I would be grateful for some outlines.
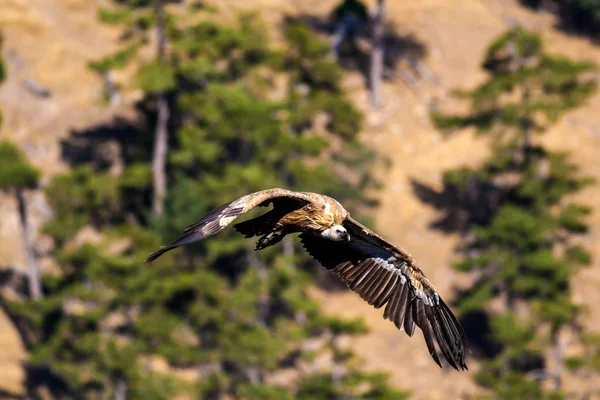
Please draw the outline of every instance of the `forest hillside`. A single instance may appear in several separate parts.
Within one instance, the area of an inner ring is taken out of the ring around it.
[[[600,64],[600,48],[592,35],[571,32],[563,27],[556,13],[529,7],[516,0],[421,0],[386,2],[385,15],[393,65],[382,84],[382,106],[375,110],[370,106],[365,67],[368,63],[368,43],[363,39],[358,40],[359,58],[341,58],[341,91],[365,117],[357,140],[386,159],[375,168],[372,179],[380,179],[381,187],[365,187],[366,193],[380,203],[366,213],[376,231],[413,255],[441,295],[449,301],[456,297],[457,288],[467,287],[474,278],[468,274],[458,274],[451,266],[462,258],[456,250],[465,236],[459,232],[439,228],[436,224],[445,214],[431,198],[444,192],[445,172],[462,167],[478,168],[491,154],[489,136],[477,135],[475,127],[460,128],[447,135],[430,117],[431,110],[466,111],[453,95],[454,89],[473,90],[487,78],[480,65],[491,43],[515,25],[540,34],[548,54]],[[0,138],[14,142],[40,174],[39,187],[47,187],[55,176],[70,172],[72,159],[92,157],[123,165],[112,141],[90,150],[76,135],[96,125],[100,136],[104,125],[126,129],[137,114],[134,104],[145,97],[144,90],[130,84],[138,62],[116,71],[113,78],[123,90],[112,105],[102,99],[103,80],[88,64],[119,50],[120,28],[98,21],[98,9],[110,1],[60,0],[0,0],[0,25],[4,38],[2,51],[7,72],[5,81],[0,87],[0,108],[2,115]],[[366,371],[386,371],[393,389],[409,391],[411,397],[429,399],[466,398],[480,389],[473,376],[483,368],[476,353],[465,374],[433,365],[418,331],[412,339],[381,318],[382,310],[374,310],[353,293],[311,282],[307,290],[327,316],[364,320],[368,333],[343,335],[338,340],[355,352]],[[228,24],[245,11],[258,11],[274,44],[287,46],[284,25],[287,18],[305,22],[327,43],[328,34],[322,27],[338,0],[213,0],[198,3],[215,10],[215,24]],[[600,179],[600,93],[595,93],[579,106],[566,112],[540,139],[549,150],[569,151],[580,175]],[[583,325],[589,332],[600,332],[600,310],[595,306],[600,300],[600,184],[590,184],[569,198],[591,207],[586,222],[590,229],[577,240],[590,252],[591,265],[570,276],[572,303],[587,307]],[[0,319],[0,394],[26,395],[24,362],[30,357],[14,321],[3,308]],[[25,269],[26,261],[21,238],[17,200],[9,192],[0,192],[0,268]],[[28,192],[29,220],[43,271],[59,271],[51,241],[41,230],[45,223],[57,215],[43,189]],[[562,335],[562,350],[567,356],[581,353],[581,345],[569,329]],[[566,372],[561,390],[572,392],[588,380]],[[99,242],[97,229],[78,229],[74,243]],[[329,281],[326,271],[316,272],[319,281]],[[51,95],[40,95],[34,85],[47,89]],[[166,227],[172,235],[182,222]],[[77,263],[64,254],[57,259]],[[151,58],[144,49],[139,58]],[[172,13],[182,12],[174,5]],[[376,1],[365,1],[372,8]],[[349,195],[349,201],[361,202]]]

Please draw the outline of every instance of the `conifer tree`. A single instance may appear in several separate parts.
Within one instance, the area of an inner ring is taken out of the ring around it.
[[[138,84],[153,101],[152,107],[155,111],[156,115],[154,134],[154,144],[152,154],[152,189],[153,193],[152,202],[152,215],[157,218],[162,216],[167,187],[167,160],[169,141],[169,121],[171,113],[168,98],[168,93],[174,86],[168,43],[169,39],[168,21],[170,17],[165,10],[164,0],[143,1],[133,0],[129,0],[122,2],[115,2],[115,7],[110,9],[100,9],[99,14],[101,20],[106,23],[124,25],[123,40],[123,48],[114,54],[97,61],[90,63],[90,67],[106,77],[114,69],[124,68],[134,60],[142,47],[152,42],[149,37],[151,32],[155,33],[155,40],[156,46],[154,59],[149,62],[144,62],[139,72]],[[112,87],[112,83],[107,81],[106,85]],[[108,88],[105,93],[110,95]]]
[[[171,181],[163,220],[147,220],[153,206],[145,200],[153,184],[148,166],[151,145],[143,132],[126,137],[127,165],[119,177],[89,162],[53,179],[46,192],[55,214],[45,230],[56,241],[55,257],[61,272],[44,278],[48,294],[41,307],[34,308],[27,302],[7,302],[31,353],[31,364],[51,370],[72,398],[170,398],[183,393],[207,400],[228,397],[251,399],[328,398],[329,392],[340,398],[392,399],[406,396],[388,386],[384,376],[361,371],[350,351],[336,347],[336,336],[365,332],[363,322],[342,320],[321,314],[317,303],[306,297],[306,286],[312,282],[312,262],[290,242],[291,252],[274,247],[255,254],[252,243],[228,230],[215,239],[167,255],[148,267],[142,262],[151,249],[172,238],[195,219],[216,206],[249,192],[275,186],[328,193],[355,207],[367,207],[371,201],[362,194],[373,182],[368,172],[375,157],[356,140],[362,118],[340,91],[340,69],[325,57],[330,49],[301,24],[286,27],[286,53],[269,48],[265,33],[256,19],[245,15],[235,26],[215,24],[211,14],[198,13],[196,22],[183,25],[172,19],[169,29],[172,44],[170,80],[175,109],[173,147],[168,160]],[[155,367],[157,363],[166,364],[171,371],[196,370],[198,383],[185,382]],[[101,233],[101,239],[81,245],[70,240],[87,225]],[[268,378],[280,372],[291,372],[289,384],[273,385]],[[335,366],[312,364],[323,353],[331,353]],[[150,93],[140,104],[141,111],[151,109],[155,98]],[[148,85],[157,84],[155,74],[141,74]],[[348,181],[343,180],[336,171],[343,168]]]
[[[583,353],[578,356],[569,357],[566,361],[567,368],[582,380],[584,384],[580,384],[574,391],[577,398],[586,399],[590,399],[600,394],[600,388],[597,377],[600,372],[600,335],[596,334],[583,334],[583,339],[584,349]]]
[[[2,141],[0,144],[0,190],[11,193],[17,201],[19,218],[21,229],[22,239],[28,271],[28,275],[29,293],[32,298],[37,300],[41,299],[43,295],[40,278],[40,272],[34,245],[29,226],[29,219],[26,195],[26,191],[36,188],[38,183],[39,173],[35,168],[30,165],[18,147],[7,141]]]
[[[581,104],[594,92],[595,84],[584,76],[593,66],[544,53],[540,37],[517,27],[503,35],[490,46],[482,65],[489,75],[488,80],[472,91],[457,93],[471,102],[471,110],[466,116],[448,116],[437,113],[432,116],[438,126],[445,129],[474,125],[480,132],[495,134],[492,155],[479,169],[464,168],[446,173],[444,183],[455,192],[475,191],[473,206],[486,211],[472,216],[473,227],[461,250],[466,258],[455,266],[458,271],[478,273],[472,287],[461,294],[458,304],[463,313],[481,310],[495,299],[503,299],[505,312],[491,315],[491,337],[498,347],[497,354],[478,375],[478,383],[492,390],[495,398],[541,398],[557,396],[561,386],[563,359],[560,342],[562,328],[575,323],[579,312],[571,297],[569,280],[580,266],[590,264],[590,254],[575,242],[575,236],[587,231],[586,216],[590,211],[588,207],[569,201],[569,196],[590,183],[589,179],[577,176],[577,167],[569,161],[567,154],[549,151],[538,138],[566,111]],[[546,329],[553,348],[553,370],[549,371],[539,345]],[[552,382],[553,393],[544,393],[540,382],[548,379]],[[528,318],[515,311],[524,307],[527,311]]]
[[[30,296],[36,300],[41,299],[43,295],[40,278],[40,273],[34,246],[29,227],[28,210],[25,192],[36,187],[38,182],[39,172],[29,164],[27,160],[18,147],[7,141],[0,141],[0,191],[10,192],[17,200],[19,219],[21,227],[22,240],[27,264],[29,291]],[[0,32],[0,84],[4,81],[6,72],[4,62],[1,56],[2,44],[3,39]],[[0,124],[2,121],[2,116],[0,113]]]

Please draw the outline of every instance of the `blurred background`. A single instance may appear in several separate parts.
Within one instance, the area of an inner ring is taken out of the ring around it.
[[[600,60],[600,0],[416,0],[410,1],[268,0],[0,0],[0,352],[0,398],[11,399],[586,399],[600,398],[600,188],[600,95],[596,90]],[[410,339],[308,257],[294,237],[256,254],[253,242],[227,230],[214,239],[170,253],[147,267],[143,258],[210,209],[247,193],[271,187],[326,193],[340,200],[356,217],[412,255],[464,324],[472,346],[467,372],[438,368],[429,357],[420,330]]]

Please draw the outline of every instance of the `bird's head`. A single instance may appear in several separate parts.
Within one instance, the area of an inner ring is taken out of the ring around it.
[[[341,225],[336,224],[325,230],[321,232],[321,236],[326,239],[338,242],[344,242],[342,241],[350,242],[350,236],[346,229]]]

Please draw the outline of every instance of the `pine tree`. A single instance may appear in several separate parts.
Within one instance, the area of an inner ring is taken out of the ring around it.
[[[15,196],[18,206],[18,211],[26,262],[27,262],[28,273],[29,293],[32,298],[38,300],[42,298],[43,294],[40,279],[40,272],[34,245],[29,226],[29,222],[26,192],[37,187],[39,172],[29,164],[22,152],[13,144],[7,141],[0,142],[0,190],[8,192]]]
[[[114,91],[114,84],[108,79],[112,70],[126,67],[135,59],[141,48],[150,43],[149,34],[154,29],[156,40],[155,58],[151,61],[143,63],[139,73],[139,84],[146,94],[152,97],[154,102],[152,106],[156,111],[156,115],[154,135],[154,145],[152,155],[152,174],[153,184],[152,215],[156,218],[162,217],[167,187],[167,173],[166,169],[169,141],[169,121],[171,112],[168,96],[169,91],[174,88],[174,84],[168,44],[169,40],[169,21],[170,17],[165,10],[164,0],[143,1],[133,0],[129,0],[117,3],[116,9],[100,9],[99,14],[101,20],[106,23],[126,25],[123,35],[124,47],[116,53],[101,60],[90,63],[90,67],[105,77],[105,94],[110,97]]]
[[[26,195],[26,191],[36,188],[39,176],[39,172],[29,164],[27,160],[18,147],[7,141],[2,141],[0,144],[0,191],[10,192],[16,199],[18,206],[18,211],[21,228],[22,240],[27,264],[29,291],[30,296],[37,301],[43,297],[43,293],[40,280],[40,273],[34,246],[29,227],[29,222]],[[0,32],[0,84],[4,81],[6,72],[4,63],[1,57],[2,43],[3,38]],[[2,121],[2,116],[0,113],[0,124]]]
[[[577,376],[583,379],[584,383],[577,388],[576,393],[581,399],[589,399],[600,394],[600,389],[597,377],[600,372],[600,336],[597,334],[583,334],[584,351],[582,355],[570,357],[566,360],[566,367]]]
[[[544,53],[539,36],[517,27],[503,35],[490,46],[482,65],[489,75],[488,80],[471,92],[457,92],[461,97],[471,101],[471,110],[467,116],[448,116],[437,113],[432,117],[440,128],[475,126],[480,132],[494,134],[493,153],[480,169],[461,169],[445,174],[445,184],[456,193],[476,192],[470,195],[477,208],[485,210],[472,215],[474,225],[461,250],[466,259],[455,266],[458,271],[477,273],[477,278],[472,287],[462,293],[458,303],[463,313],[481,310],[495,299],[502,299],[506,310],[502,314],[491,314],[491,335],[498,348],[495,358],[484,363],[484,368],[478,375],[478,383],[494,391],[494,398],[553,398],[558,396],[564,362],[559,343],[562,329],[577,322],[578,309],[571,299],[569,280],[580,266],[590,264],[590,254],[576,243],[575,235],[587,232],[586,216],[590,208],[569,201],[569,196],[590,183],[590,179],[578,177],[576,166],[569,162],[567,154],[548,151],[537,138],[566,111],[581,104],[594,92],[595,84],[584,76],[593,66]],[[553,346],[554,370],[548,371],[540,343],[544,335]],[[540,383],[548,378],[552,382],[553,392],[544,392]],[[527,317],[516,311],[524,307],[527,311]]]
[[[364,323],[325,316],[306,294],[313,265],[292,240],[256,254],[252,243],[228,230],[215,239],[166,255],[151,266],[142,265],[146,254],[161,243],[170,240],[195,219],[216,206],[249,192],[276,186],[327,193],[356,208],[367,208],[372,202],[361,193],[374,182],[369,173],[376,156],[358,143],[361,116],[340,91],[340,69],[325,57],[330,49],[300,23],[286,27],[284,53],[270,48],[257,18],[244,15],[235,26],[212,23],[212,15],[199,12],[180,24],[173,19],[169,25],[171,43],[169,80],[173,99],[173,144],[168,160],[169,182],[164,219],[147,218],[153,206],[146,200],[153,187],[149,163],[152,146],[145,131],[123,138],[127,163],[122,174],[115,177],[108,169],[89,162],[53,179],[46,191],[55,216],[44,229],[55,241],[58,275],[45,276],[46,298],[37,309],[27,302],[7,302],[31,353],[31,364],[52,371],[70,396],[80,398],[172,398],[181,392],[203,399],[230,397],[253,399],[319,398],[331,393],[342,398],[359,397],[378,399],[402,398],[406,395],[390,388],[382,375],[362,372],[350,351],[336,347],[336,336],[365,332]],[[154,117],[154,95],[146,90],[147,96],[141,103],[140,126]],[[155,367],[157,363],[166,364],[171,371],[195,370],[198,383],[186,382]],[[162,85],[153,67],[146,67],[138,78],[146,85]],[[73,241],[87,226],[101,234],[95,241]],[[291,372],[289,384],[275,385],[267,378],[283,371]],[[313,361],[321,354],[332,354],[332,365],[319,366]]]

